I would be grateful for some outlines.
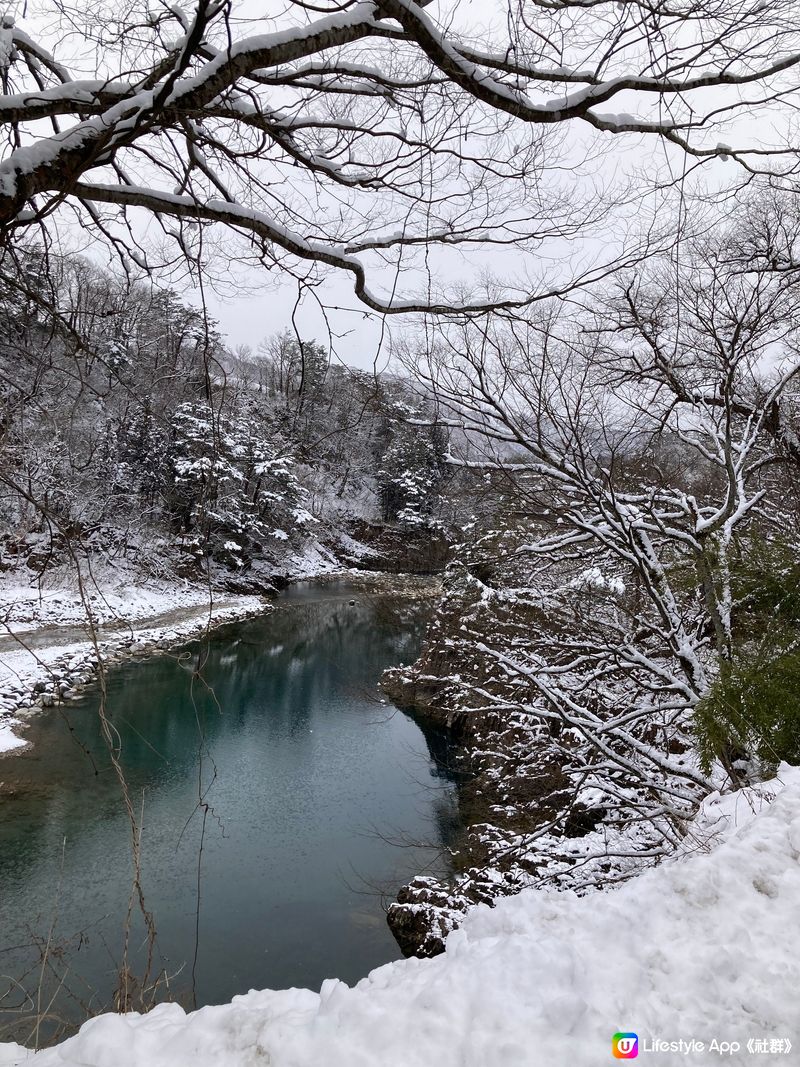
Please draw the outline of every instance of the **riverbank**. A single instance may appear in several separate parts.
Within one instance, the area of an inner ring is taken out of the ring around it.
[[[262,595],[234,594],[183,580],[144,581],[124,572],[92,576],[81,588],[58,577],[34,586],[3,576],[0,580],[0,754],[25,747],[24,725],[36,711],[74,698],[97,680],[100,663],[106,668],[123,661],[169,651],[218,627],[268,613],[273,601]],[[409,595],[436,596],[439,588],[435,579],[323,566],[319,560],[305,568],[299,559],[289,578],[289,584],[307,581],[323,584],[345,578],[369,592],[396,591]]]
[[[380,687],[390,702],[412,716],[421,725],[444,730],[451,742],[450,771],[457,783],[458,809],[464,831],[453,859],[454,876],[448,883],[422,872],[401,888],[386,914],[389,925],[405,956],[432,957],[444,952],[448,935],[463,923],[466,915],[478,904],[493,905],[498,899],[537,884],[537,854],[527,848],[537,830],[550,822],[576,820],[585,814],[573,804],[559,812],[558,805],[566,796],[565,784],[549,748],[528,717],[519,714],[455,708],[447,678],[426,674],[415,665],[387,671]]]
[[[427,632],[421,656],[416,663],[387,671],[380,684],[388,699],[423,722],[445,729],[453,742],[460,817],[466,831],[454,859],[455,879],[445,883],[423,872],[401,889],[388,911],[388,923],[406,955],[433,956],[444,951],[446,939],[475,905],[492,903],[527,888],[589,889],[614,885],[656,863],[670,853],[644,819],[607,817],[607,794],[595,788],[590,775],[570,777],[565,771],[565,754],[580,744],[580,738],[550,730],[525,706],[537,696],[503,674],[484,642],[497,648],[523,642],[547,621],[519,606],[513,591],[507,596],[484,583],[464,567],[451,567],[443,579],[443,594]]]
[[[25,747],[24,728],[31,715],[42,708],[71,700],[96,681],[100,670],[122,661],[168,651],[225,623],[244,620],[270,611],[270,603],[265,597],[246,595],[217,597],[207,589],[185,585],[178,587],[107,590],[97,608],[92,600],[86,605],[78,592],[63,588],[51,591],[40,601],[18,596],[15,605],[18,614],[27,616],[25,627],[4,622],[0,631],[0,753]],[[85,611],[83,624],[77,622],[81,610]],[[50,620],[37,627],[37,617]]]

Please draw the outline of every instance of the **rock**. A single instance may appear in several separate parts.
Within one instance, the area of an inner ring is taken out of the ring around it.
[[[400,890],[396,902],[390,905],[387,914],[387,921],[392,933],[405,956],[431,958],[444,952],[446,939],[449,933],[458,927],[472,902],[457,894],[453,894],[447,886],[433,878],[418,876]]]
[[[596,828],[606,814],[606,809],[600,806],[588,807],[578,802],[571,807],[565,820],[563,832],[565,838],[579,838],[585,836]]]

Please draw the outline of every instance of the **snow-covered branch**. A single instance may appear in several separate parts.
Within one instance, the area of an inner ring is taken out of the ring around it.
[[[358,297],[377,312],[476,313],[489,309],[513,312],[540,298],[604,276],[619,253],[574,279],[515,285],[468,280],[472,295],[455,298],[438,283],[429,292],[381,296],[366,276],[402,254],[408,267],[432,248],[512,246],[528,255],[548,237],[569,237],[601,219],[614,200],[569,198],[550,186],[548,175],[565,165],[557,130],[577,122],[586,131],[663,138],[694,160],[733,157],[749,172],[762,164],[787,176],[795,167],[794,148],[780,139],[771,145],[738,139],[736,148],[717,143],[710,131],[761,108],[791,107],[800,59],[800,35],[782,0],[754,0],[729,13],[711,0],[696,0],[656,9],[644,0],[619,6],[611,2],[510,4],[505,32],[477,46],[469,26],[451,18],[436,4],[401,0],[361,0],[326,15],[309,8],[306,21],[252,19],[234,5],[197,0],[191,9],[170,8],[142,23],[121,21],[113,33],[76,9],[63,14],[87,25],[83,48],[70,32],[52,42],[8,22],[0,119],[9,133],[0,168],[0,221],[6,241],[73,204],[85,226],[143,262],[127,232],[133,208],[177,219],[177,230],[165,228],[185,251],[188,222],[215,223],[278,246],[291,262],[350,272]],[[99,201],[118,212],[104,219],[84,205]],[[258,253],[268,266],[275,260],[268,250]]]

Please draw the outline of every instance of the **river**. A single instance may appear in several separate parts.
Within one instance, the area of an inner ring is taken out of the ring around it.
[[[109,676],[108,706],[133,804],[142,823],[142,886],[158,932],[152,973],[163,975],[157,992],[190,1006],[223,1002],[251,988],[305,986],[316,990],[326,976],[353,982],[400,954],[385,923],[384,904],[409,877],[422,871],[447,875],[446,848],[459,832],[454,782],[446,769],[446,742],[380,700],[377,683],[384,668],[415,659],[431,603],[421,598],[366,593],[360,585],[297,585],[282,595],[272,613],[214,634],[205,646],[118,667]],[[32,1018],[49,1011],[37,1037],[41,1044],[69,1030],[87,1014],[109,1007],[118,978],[132,873],[130,831],[115,775],[98,727],[98,693],[88,692],[80,699],[36,716],[28,729],[31,748],[0,760],[0,974],[0,1039],[34,1040]],[[129,954],[133,976],[141,974],[145,959],[143,924],[135,908]]]

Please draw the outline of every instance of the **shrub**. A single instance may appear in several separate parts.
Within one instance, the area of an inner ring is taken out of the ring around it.
[[[695,711],[695,729],[703,768],[708,773],[713,762],[718,759],[728,766],[740,758],[756,758],[767,766],[773,767],[783,760],[793,763],[800,763],[800,648],[792,647],[765,655],[762,649],[759,655],[727,665],[709,692],[698,704]]]

